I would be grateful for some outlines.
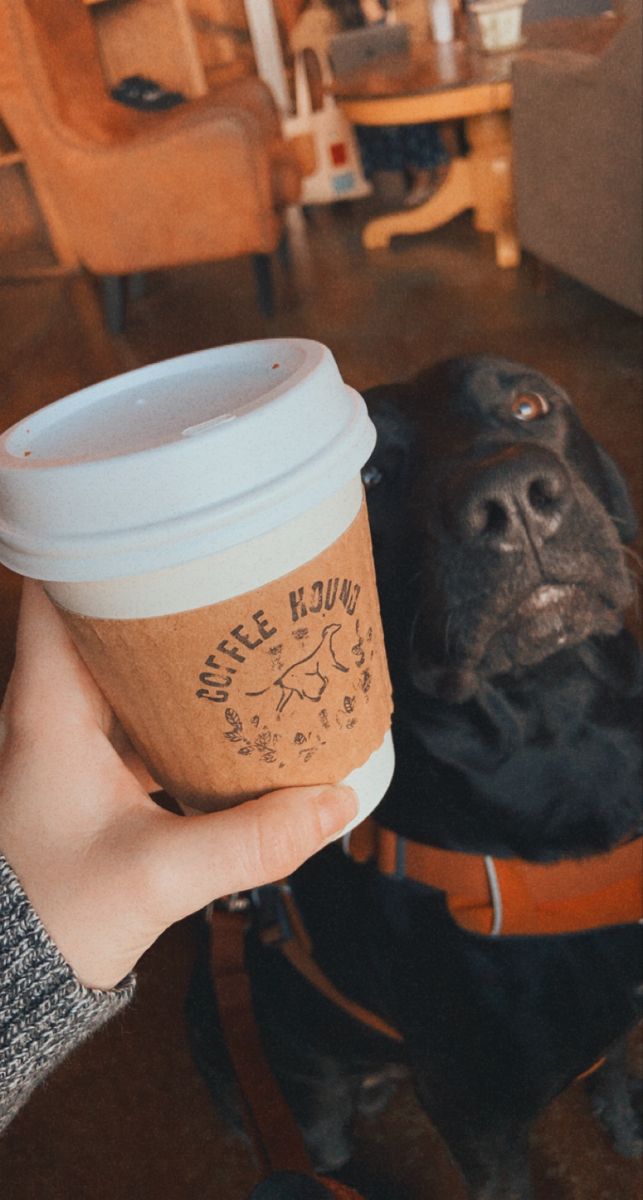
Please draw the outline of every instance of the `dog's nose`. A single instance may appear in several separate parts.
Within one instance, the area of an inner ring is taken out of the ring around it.
[[[554,537],[560,527],[571,500],[571,484],[565,466],[543,446],[513,447],[503,448],[480,461],[470,463],[453,477],[447,489],[445,515],[448,527],[462,540],[483,543],[493,549],[509,552],[524,549],[527,540],[537,546]]]

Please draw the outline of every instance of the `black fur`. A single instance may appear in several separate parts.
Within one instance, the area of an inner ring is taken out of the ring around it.
[[[591,440],[562,389],[532,369],[495,358],[453,359],[404,384],[374,389],[367,397],[380,437],[365,473],[386,639],[394,684],[396,773],[377,818],[401,834],[439,846],[548,863],[608,849],[637,828],[640,820],[640,653],[621,623],[632,594],[622,546],[637,529],[623,480],[611,459]],[[303,867],[291,880],[320,961],[336,985],[392,1022],[405,1034],[404,1050],[363,1028],[310,990],[279,956],[252,938],[249,953],[258,1009],[269,1051],[321,1168],[335,1169],[349,1157],[352,1113],[378,1096],[376,1072],[402,1061],[413,1075],[419,1096],[479,1200],[530,1196],[526,1149],[530,1124],[546,1104],[633,1027],[640,972],[640,928],[627,926],[563,936],[488,938],[467,933],[453,922],[439,893],[354,864],[334,845]],[[623,1076],[607,1069],[596,1106],[613,1114],[617,1091],[620,1117],[606,1116],[622,1151],[638,1149],[631,1110],[623,1100]]]

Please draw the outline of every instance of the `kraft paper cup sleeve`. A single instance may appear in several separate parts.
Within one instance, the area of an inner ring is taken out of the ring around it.
[[[64,611],[62,615],[81,654],[151,773],[173,797],[202,810],[222,809],[280,787],[342,781],[380,746],[390,726],[392,704],[366,510],[364,505],[342,536],[311,561],[258,589],[211,606],[167,616],[141,619],[95,619]]]

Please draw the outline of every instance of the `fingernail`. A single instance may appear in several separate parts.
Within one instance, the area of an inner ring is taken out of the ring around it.
[[[339,785],[324,789],[320,794],[318,801],[318,811],[321,828],[326,839],[330,839],[342,831],[349,822],[356,816],[358,809],[358,798],[353,789],[344,785]]]

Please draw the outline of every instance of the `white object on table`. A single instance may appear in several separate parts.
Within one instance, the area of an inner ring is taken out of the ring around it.
[[[282,114],[292,112],[292,104],[286,76],[277,23],[272,0],[244,0],[246,15],[259,76],[270,87],[276,103]]]
[[[429,0],[429,13],[433,38],[436,43],[443,44],[453,41],[454,37],[454,21],[451,0]]]

